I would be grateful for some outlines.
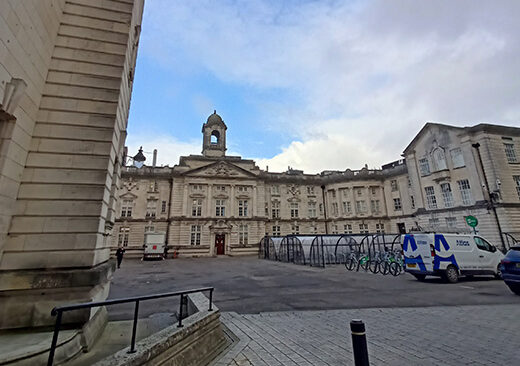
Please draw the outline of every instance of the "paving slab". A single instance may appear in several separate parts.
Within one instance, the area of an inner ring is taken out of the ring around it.
[[[244,365],[258,366],[271,365],[344,365],[353,364],[353,357],[349,324],[351,319],[362,319],[366,324],[369,355],[372,366],[383,365],[490,365],[517,364],[520,359],[520,348],[518,344],[518,330],[520,326],[520,308],[516,305],[479,305],[475,306],[424,307],[400,309],[386,308],[309,311],[268,312],[257,314],[239,314],[234,312],[222,313],[222,322],[241,340],[235,349],[214,362],[213,366]]]

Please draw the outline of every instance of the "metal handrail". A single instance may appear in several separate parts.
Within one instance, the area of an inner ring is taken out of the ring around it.
[[[126,303],[135,302],[134,317],[133,322],[131,342],[131,346],[128,353],[135,353],[135,341],[137,325],[139,306],[140,301],[150,300],[169,297],[177,296],[181,297],[179,309],[179,315],[178,326],[179,328],[183,327],[182,323],[183,315],[183,308],[187,303],[187,299],[186,295],[199,292],[204,292],[209,291],[209,307],[208,311],[212,311],[213,292],[215,288],[211,287],[195,289],[142,296],[125,298],[95,302],[91,302],[68,305],[60,306],[53,308],[51,312],[51,316],[57,316],[56,319],[47,366],[52,366],[54,361],[54,357],[58,339],[58,335],[60,330],[63,312],[89,308]]]

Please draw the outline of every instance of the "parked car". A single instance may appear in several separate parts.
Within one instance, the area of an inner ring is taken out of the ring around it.
[[[500,262],[504,254],[482,237],[474,234],[413,233],[402,236],[403,248],[405,259],[405,271],[411,274],[419,280],[423,280],[427,275],[434,276],[439,276],[451,283],[457,282],[460,276],[485,275],[493,275],[497,278],[501,278]]]
[[[511,290],[511,291],[517,295],[520,295],[520,245],[510,248],[506,255],[501,262],[501,266],[502,276],[506,284]]]

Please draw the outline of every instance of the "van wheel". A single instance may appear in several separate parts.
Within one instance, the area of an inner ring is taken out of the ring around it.
[[[501,266],[500,263],[497,267],[497,271],[494,276],[495,276],[496,279],[501,280],[502,278]]]
[[[414,277],[419,281],[424,281],[426,276],[427,275],[421,274],[413,274]]]
[[[450,283],[454,283],[458,282],[459,276],[457,269],[453,265],[449,265],[445,271],[443,276],[446,281]]]

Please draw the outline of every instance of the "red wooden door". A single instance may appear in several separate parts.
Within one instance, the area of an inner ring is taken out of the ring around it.
[[[216,235],[215,238],[215,248],[216,246],[217,255],[224,255],[225,253],[225,235]]]

